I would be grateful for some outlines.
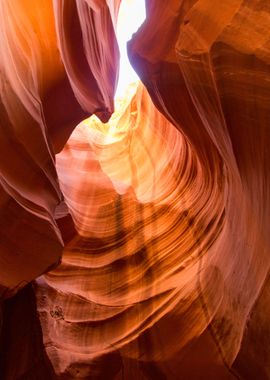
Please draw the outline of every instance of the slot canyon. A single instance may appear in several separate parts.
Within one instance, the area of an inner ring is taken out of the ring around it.
[[[270,380],[270,32],[270,0],[93,0],[0,0],[0,358],[0,380]],[[135,72],[128,83],[125,78],[129,61]]]

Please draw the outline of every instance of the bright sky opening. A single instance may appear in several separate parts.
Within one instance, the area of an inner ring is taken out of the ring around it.
[[[134,94],[137,88],[137,84],[139,83],[139,78],[129,62],[127,51],[127,43],[138,29],[144,21],[146,17],[145,0],[122,0],[119,11],[117,22],[117,37],[120,53],[120,61],[119,76],[117,88],[115,95],[115,110],[108,123],[103,123],[94,115],[83,121],[83,124],[91,128],[91,138],[93,142],[105,144],[115,140],[115,133],[117,136],[117,127],[119,118],[127,102]]]
[[[117,26],[117,38],[119,46],[120,52],[120,67],[119,80],[115,98],[122,98],[124,95],[127,88],[130,84],[135,82],[139,80],[138,76],[133,69],[129,61],[127,54],[127,42],[132,38],[132,34],[134,34],[138,29],[144,21],[146,17],[145,4],[145,0],[122,0],[119,12]]]

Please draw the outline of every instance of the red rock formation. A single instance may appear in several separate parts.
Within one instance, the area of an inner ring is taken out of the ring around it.
[[[26,3],[9,0],[0,3],[0,38],[3,55],[0,60],[1,100],[1,215],[0,266],[6,269],[0,273],[0,284],[6,297],[56,264],[65,245],[61,264],[36,280],[35,291],[44,347],[55,373],[48,375],[60,379],[193,379],[270,378],[268,336],[269,280],[269,189],[269,75],[270,7],[264,0],[227,0],[221,3],[210,0],[148,0],[146,21],[129,44],[129,56],[145,86],[140,85],[135,95],[126,100],[107,125],[93,118],[74,127],[87,115],[94,113],[104,122],[114,110],[112,101],[117,73],[117,50],[114,31],[119,2],[91,0],[40,2],[25,8]],[[29,340],[38,351],[37,365],[51,372],[41,343],[34,302],[27,305],[24,293],[19,293],[15,302],[4,306],[4,327],[10,332],[17,322],[11,316],[25,304],[34,321],[37,337]],[[27,351],[16,369],[2,362],[6,379],[25,378],[41,373],[31,369]],[[8,343],[7,335],[2,333],[2,346]],[[72,216],[76,231],[68,218],[68,211]]]
[[[63,241],[55,220],[64,214],[60,205],[62,197],[55,168],[54,153],[61,149],[78,122],[95,112],[105,121],[113,111],[113,97],[117,73],[118,51],[110,12],[108,6],[102,2],[68,1],[56,1],[52,4],[46,0],[37,2],[8,0],[0,3],[1,26],[0,31],[1,49],[3,53],[0,60],[1,84],[1,125],[2,129],[0,145],[1,177],[1,244],[0,267],[5,268],[0,277],[0,286],[13,292],[38,276],[60,261]],[[102,31],[103,38],[98,37]],[[103,47],[110,46],[110,50]]]
[[[170,2],[164,17],[167,24],[160,22],[160,8],[148,1],[150,16],[130,46],[130,56],[157,106],[189,140],[204,169],[204,176],[212,190],[218,189],[220,180],[225,181],[223,190],[225,218],[223,230],[213,248],[217,252],[207,258],[206,268],[213,259],[216,269],[221,276],[217,282],[223,285],[218,296],[219,305],[209,326],[213,332],[222,356],[230,366],[239,350],[246,321],[268,273],[269,267],[269,235],[267,231],[269,223],[269,152],[266,148],[270,137],[270,133],[265,123],[268,118],[269,87],[268,80],[269,68],[268,49],[269,33],[266,27],[269,16],[269,6],[263,1],[238,1],[226,2],[218,7],[211,1],[202,0],[195,2]],[[156,35],[166,35],[174,38],[168,39],[172,44],[158,43],[159,49],[147,49],[147,46],[155,46]],[[207,314],[211,315],[215,302],[215,298],[210,298],[206,296]],[[255,27],[254,19],[260,19],[259,27]],[[159,25],[154,36],[153,25]],[[256,358],[254,362],[260,362],[260,358]],[[265,329],[266,322],[261,321]],[[265,365],[261,362],[261,370]]]

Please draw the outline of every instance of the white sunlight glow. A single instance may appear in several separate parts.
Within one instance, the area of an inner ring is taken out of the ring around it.
[[[102,123],[94,114],[81,123],[89,129],[88,133],[92,144],[105,146],[118,140],[124,130],[119,129],[119,119],[136,91],[139,79],[136,73],[130,64],[127,53],[127,43],[145,20],[146,16],[145,4],[145,0],[122,0],[119,11],[117,22],[117,37],[120,53],[120,61],[119,78],[115,98],[115,111],[112,115],[108,123]],[[126,128],[126,126],[122,124],[122,128]],[[120,188],[115,184],[120,192]]]
[[[129,61],[127,54],[127,41],[131,39],[133,34],[135,33],[144,21],[146,16],[145,5],[145,0],[122,0],[119,12],[117,24],[117,38],[119,46],[120,52],[120,68],[119,79],[115,99],[124,97],[126,90],[130,84],[138,81],[139,79],[137,75],[133,69]]]

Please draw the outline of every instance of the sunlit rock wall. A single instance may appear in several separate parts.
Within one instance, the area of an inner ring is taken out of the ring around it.
[[[47,377],[62,379],[245,379],[270,379],[268,310],[269,306],[269,185],[270,141],[269,120],[270,86],[269,82],[270,6],[263,0],[190,0],[146,1],[147,19],[128,45],[130,59],[144,84],[132,88],[108,123],[104,123],[113,111],[113,96],[117,77],[118,53],[114,32],[119,2],[107,1],[59,1],[33,3],[8,0],[0,3],[0,38],[3,54],[0,59],[1,107],[1,199],[0,284],[5,298],[33,279],[36,301],[26,302],[29,287],[3,306],[3,327],[12,330],[18,322],[10,316],[21,313],[25,304],[37,332],[29,341],[39,354],[37,364],[32,368],[27,352],[16,367],[10,364],[14,349],[6,333],[1,335],[1,350],[10,353],[2,365],[6,379],[43,377],[37,366],[47,369]],[[94,113],[101,119],[91,118],[74,127],[87,116]],[[63,246],[62,263],[48,271],[60,259]]]
[[[1,56],[0,60],[1,112],[1,139],[0,143],[1,179],[1,248],[0,263],[1,269],[0,286],[13,292],[46,271],[60,260],[62,247],[62,238],[55,220],[63,214],[60,204],[63,199],[59,186],[55,165],[55,153],[61,149],[78,122],[93,113],[98,114],[102,120],[107,120],[113,111],[113,97],[117,75],[118,51],[111,14],[108,5],[102,3],[79,1],[25,1],[9,0],[0,2],[1,25],[0,30]],[[102,39],[99,37],[102,29]]]
[[[221,287],[214,290],[220,302],[212,315],[215,300],[205,294],[207,313],[212,320],[209,326],[214,336],[224,361],[231,365],[239,350],[244,330],[252,308],[261,290],[269,270],[269,167],[270,157],[268,147],[270,132],[266,122],[269,118],[269,33],[267,25],[269,18],[269,5],[264,1],[226,1],[218,7],[211,1],[184,2],[171,1],[165,12],[153,2],[148,1],[148,11],[150,16],[129,46],[130,57],[158,108],[185,136],[199,157],[200,162],[204,169],[204,178],[212,189],[218,189],[219,180],[225,181],[223,190],[225,219],[222,231],[212,250],[213,255],[207,255],[206,267],[212,262],[220,277],[217,281]],[[158,44],[159,49],[154,49],[156,36],[166,34],[169,44],[165,43],[165,39]],[[265,370],[266,355],[255,360]],[[265,329],[267,315],[258,317]],[[156,21],[160,19],[163,11],[164,23]],[[210,277],[202,272],[203,280]],[[254,19],[261,21],[255,25]],[[158,30],[153,26],[158,24]]]

